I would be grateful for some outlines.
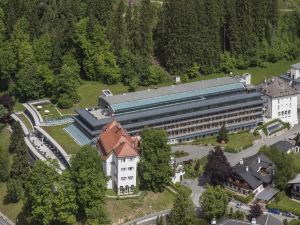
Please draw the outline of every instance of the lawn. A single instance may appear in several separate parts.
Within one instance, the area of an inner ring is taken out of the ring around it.
[[[8,151],[9,146],[10,142],[10,139],[11,133],[6,129],[2,126],[1,125],[3,124],[0,124],[0,147],[3,149]]]
[[[5,199],[7,189],[5,183],[0,183],[0,211],[10,219],[15,222],[17,217],[22,210],[23,204],[22,200],[17,203],[7,203]]]
[[[232,69],[233,75],[241,75],[247,73],[248,73],[252,74],[252,78],[251,80],[252,84],[258,84],[264,81],[265,78],[270,78],[273,76],[277,76],[282,74],[288,70],[292,64],[296,63],[300,61],[300,58],[297,59],[293,61],[282,60],[275,63],[266,63],[266,67],[265,68],[257,67],[251,67],[247,69],[244,70]],[[226,74],[222,73],[216,73],[204,76],[200,76],[192,80],[193,81],[205,80],[210,79],[214,79],[214,78],[226,76]]]
[[[74,114],[76,109],[89,107],[96,106],[98,102],[98,97],[102,94],[102,90],[106,89],[110,89],[113,94],[119,94],[128,92],[128,87],[120,83],[113,85],[107,85],[100,82],[92,81],[84,81],[83,85],[78,88],[78,93],[81,99],[79,102],[69,109],[60,109],[61,113],[66,114]],[[291,65],[299,61],[298,59],[294,61],[289,61],[285,60],[279,61],[276,63],[266,63],[266,68],[255,67],[244,70],[239,70],[235,69],[231,72],[236,75],[241,75],[245,73],[252,73],[252,83],[257,84],[261,82],[266,78],[270,78],[270,77],[279,75],[285,72],[289,69]],[[200,76],[188,82],[203,80],[212,79],[219,77],[227,76],[223,73],[215,73],[213,74],[202,76]],[[171,85],[172,81],[169,80],[163,83],[157,85],[153,85],[148,87],[141,86],[137,89],[140,90],[158,87]]]
[[[238,152],[241,150],[249,147],[252,146],[253,142],[256,138],[252,133],[246,132],[241,132],[237,133],[229,134],[229,142],[226,144],[220,144],[217,142],[217,138],[215,136],[207,138],[199,139],[193,142],[195,144],[197,144],[208,145],[208,144],[216,146],[220,146],[224,147],[225,151],[232,152]]]
[[[51,135],[62,147],[68,154],[74,154],[78,152],[80,148],[80,146],[66,133],[63,129],[63,128],[68,125],[64,125],[60,126],[53,126],[43,127],[43,129]]]
[[[18,114],[18,116],[29,130],[32,130],[33,129],[32,125],[26,116],[22,113],[20,114]]]
[[[290,199],[285,193],[282,192],[277,195],[276,199],[269,204],[268,203],[268,208],[274,208],[278,209],[282,211],[286,211],[294,213],[296,215],[300,216],[300,202],[295,201]]]
[[[74,104],[73,108],[67,109],[60,109],[61,113],[64,114],[73,114],[75,113],[75,109],[84,108],[95,106],[98,104],[98,97],[102,94],[102,90],[109,89],[114,94],[118,94],[128,92],[128,87],[121,84],[110,85],[106,85],[102,83],[94,81],[86,81],[85,83],[78,88],[78,93],[81,99],[78,104]]]
[[[43,119],[52,118],[60,118],[61,116],[56,108],[53,104],[45,104],[41,105],[42,107],[42,109],[37,109],[38,104],[33,106],[35,107],[38,112],[39,110],[39,112],[43,118]],[[49,112],[50,113],[45,113],[45,110],[48,110]]]
[[[144,196],[138,198],[132,199],[121,199],[123,200],[107,199],[106,202],[106,210],[108,214],[112,220],[113,224],[122,224],[127,221],[152,213],[172,208],[172,205],[175,198],[173,194],[166,190],[162,193],[157,193],[149,192]]]

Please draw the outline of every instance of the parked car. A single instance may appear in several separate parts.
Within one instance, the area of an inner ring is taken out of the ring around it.
[[[236,208],[239,208],[237,209],[241,208],[241,203],[236,203]]]
[[[282,214],[281,212],[282,216],[290,217],[291,218],[295,218],[295,215],[293,213],[287,212],[282,212]]]
[[[274,214],[280,215],[280,210],[271,208],[267,210],[269,211],[267,212]]]

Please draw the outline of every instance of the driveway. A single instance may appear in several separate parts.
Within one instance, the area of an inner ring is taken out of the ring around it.
[[[173,145],[175,146],[171,146],[172,152],[181,151],[183,151],[189,153],[189,155],[184,157],[176,158],[176,162],[179,163],[184,161],[188,161],[188,160],[201,158],[207,155],[213,148],[213,147],[206,146],[192,145]]]
[[[300,131],[300,124],[295,126],[289,130],[276,136],[269,137],[265,140],[259,140],[255,141],[254,145],[238,153],[225,153],[226,156],[229,162],[232,166],[238,163],[240,159],[248,157],[257,153],[261,147],[265,145],[269,146],[281,140],[286,140],[290,137],[295,133]],[[176,158],[176,162],[180,162],[192,159],[196,159],[201,158],[207,155],[212,150],[211,146],[187,145],[175,145],[171,147],[173,152],[180,150],[187,152],[189,155],[185,157],[180,158]],[[188,179],[184,179],[182,183],[191,188],[192,192],[191,198],[195,206],[199,207],[199,198],[204,191],[205,183],[203,180],[196,179],[192,180]]]

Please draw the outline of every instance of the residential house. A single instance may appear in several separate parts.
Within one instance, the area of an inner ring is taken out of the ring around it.
[[[253,220],[251,222],[247,221],[236,220],[232,219],[221,219],[221,221],[211,224],[222,225],[284,225],[283,222],[282,222],[273,216],[274,215],[269,214],[265,214],[267,215],[263,215],[255,219],[251,219]]]
[[[294,179],[288,182],[288,183],[291,187],[291,196],[292,198],[300,201],[300,174],[298,174]]]
[[[298,93],[298,97],[299,97],[300,91],[300,63],[295,63],[297,64],[291,65],[290,71],[289,69],[286,73],[285,73],[279,76],[292,86]],[[298,98],[298,106],[300,106],[300,98]]]
[[[271,148],[276,149],[284,153],[287,153],[288,154],[292,152],[297,153],[299,153],[300,148],[299,147],[294,140],[286,140],[284,141],[279,141],[274,144],[270,146]]]
[[[103,168],[105,173],[109,178],[107,185],[108,188],[116,190],[119,195],[130,194],[134,193],[137,183],[137,164],[139,160],[138,147],[139,138],[130,136],[122,126],[114,120],[112,122],[105,126],[99,137],[98,141],[96,145],[99,151],[103,161]]]
[[[226,188],[244,195],[254,194],[256,195],[262,192],[265,187],[269,187],[273,184],[273,180],[275,165],[269,158],[260,152],[256,154],[247,158],[241,159],[239,163],[232,168],[232,174],[227,183],[225,184]]]
[[[267,99],[265,116],[269,119],[280,119],[284,122],[288,122],[292,126],[298,124],[297,105],[297,98],[298,93],[290,84],[286,82],[282,79],[278,77],[273,77],[272,79],[266,80],[262,83],[258,85],[258,90],[265,95],[266,101]]]

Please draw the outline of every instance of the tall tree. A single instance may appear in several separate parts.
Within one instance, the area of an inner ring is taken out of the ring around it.
[[[104,200],[106,188],[106,181],[107,181],[102,168],[102,162],[98,153],[96,149],[90,146],[85,146],[80,149],[80,151],[72,158],[71,163],[70,174],[75,187],[77,199],[77,205],[80,207],[78,212],[81,217],[87,221],[87,224],[97,224],[102,225],[109,224],[109,221],[104,211]]]
[[[221,128],[217,137],[217,141],[220,143],[224,143],[222,142],[227,143],[228,141],[228,130],[227,132],[226,128],[224,124]]]
[[[41,161],[37,161],[34,166],[26,183],[25,188],[25,206],[26,210],[25,213],[27,221],[31,224],[51,225],[60,224],[74,224],[76,221],[76,213],[77,209],[76,200],[76,193],[68,173],[61,175],[57,173],[58,165],[54,162],[45,163]]]
[[[251,206],[250,211],[250,218],[257,218],[263,214],[262,210],[259,204],[255,204]]]
[[[111,25],[109,31],[109,36],[112,46],[113,52],[118,56],[120,56],[125,47],[126,30],[125,23],[125,11],[126,7],[124,1],[125,0],[119,0],[119,1],[115,10]]]
[[[161,129],[144,129],[142,133],[142,139],[140,159],[139,170],[140,178],[141,182],[141,186],[145,189],[151,190],[155,192],[160,192],[164,191],[165,187],[169,184],[171,175],[172,175],[172,170],[170,162],[170,155],[171,151],[170,147],[167,143],[167,135],[165,131]]]
[[[200,198],[200,203],[202,208],[204,212],[205,217],[210,220],[214,218],[220,218],[220,217],[225,215],[227,209],[228,201],[228,197],[226,193],[222,187],[220,186],[212,187],[214,186],[208,186],[206,190],[202,195]]]
[[[3,149],[0,146],[0,181],[4,182],[5,181],[8,179],[9,175],[9,171],[10,161],[9,157],[8,152]]]
[[[174,225],[185,225],[189,224],[190,225],[194,225],[198,224],[195,209],[191,200],[188,192],[184,190],[180,190],[177,194],[176,198],[173,204],[173,207],[169,216],[169,223],[167,224]]]
[[[19,145],[20,141],[23,140],[23,131],[21,126],[19,122],[14,121],[12,124],[11,129],[12,127],[12,134],[10,138],[10,144],[9,149],[11,153],[17,153],[19,151],[18,147],[22,145]]]
[[[213,185],[222,185],[227,181],[231,174],[231,167],[223,151],[218,145],[214,150],[209,153],[208,158],[208,162],[205,167],[204,176],[206,176],[210,181]]]
[[[156,14],[155,10],[150,0],[142,0],[141,3],[139,16],[140,18],[140,25],[141,43],[142,47],[140,50],[141,55],[147,58],[151,57],[153,53],[153,32]]]

